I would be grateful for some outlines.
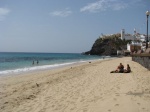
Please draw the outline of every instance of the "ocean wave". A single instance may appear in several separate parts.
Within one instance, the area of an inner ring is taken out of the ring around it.
[[[73,62],[58,64],[48,65],[36,66],[30,67],[20,68],[12,70],[10,70],[0,71],[0,76],[6,75],[9,74],[16,74],[26,72],[34,71],[39,70],[52,69],[65,66],[74,64],[79,63],[85,62],[86,61],[81,61],[79,62]]]
[[[103,60],[103,58],[98,58],[100,59],[94,59],[86,60],[82,60],[82,59],[77,61],[77,60],[73,62],[68,62],[56,64],[46,65],[39,65],[35,66],[37,65],[28,67],[14,69],[12,70],[4,70],[0,71],[0,76],[3,76],[15,74],[19,74],[32,71],[42,70],[49,69],[53,69],[65,66],[68,66],[74,64],[82,63],[90,61],[99,60]],[[107,58],[105,55],[105,59],[109,59],[112,58],[108,56]]]

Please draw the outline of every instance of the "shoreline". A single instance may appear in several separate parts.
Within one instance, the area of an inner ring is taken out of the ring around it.
[[[39,71],[22,75],[18,75],[11,77],[4,77],[0,78],[0,111],[6,112],[11,111],[18,112],[22,111],[23,112],[37,112],[41,111],[46,112],[91,112],[100,112],[98,111],[107,112],[113,111],[116,112],[138,112],[136,111],[142,112],[146,112],[150,111],[150,106],[149,108],[150,100],[150,71],[143,67],[139,64],[132,61],[130,57],[124,57],[122,58],[118,58],[106,60],[98,61],[98,60],[90,63],[88,62],[56,69],[43,71]],[[132,72],[130,73],[115,73],[111,74],[110,71],[114,70],[121,61],[126,67],[126,64],[130,64]]]
[[[33,73],[39,71],[37,72],[42,71],[57,69],[66,67],[70,66],[79,65],[83,63],[91,62],[100,61],[112,59],[114,59],[114,57],[107,57],[104,59],[100,58],[100,59],[84,60],[71,62],[62,63],[58,64],[46,65],[36,65],[29,67],[21,68],[10,70],[8,70],[0,71],[0,77],[10,76],[19,75]]]
[[[1,53],[0,51],[1,57],[0,64],[1,62],[0,71],[0,75],[11,74],[21,72],[19,73],[29,71],[34,71],[42,69],[49,69],[54,68],[58,66],[62,66],[66,64],[66,65],[79,62],[86,61],[86,60],[99,59],[103,57],[97,56],[85,56],[78,53]]]

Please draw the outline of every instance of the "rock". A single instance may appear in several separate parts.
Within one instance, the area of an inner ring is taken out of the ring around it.
[[[126,49],[126,46],[129,41],[121,40],[119,37],[121,35],[118,35],[118,37],[116,35],[118,34],[114,35],[113,35],[109,37],[105,38],[98,38],[93,45],[90,51],[88,51],[81,54],[90,55],[104,55],[108,56],[117,55],[117,50],[121,50]]]

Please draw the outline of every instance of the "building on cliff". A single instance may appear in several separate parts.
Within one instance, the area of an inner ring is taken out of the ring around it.
[[[146,42],[146,35],[144,35],[137,33],[135,29],[134,30],[134,34],[133,35],[129,34],[125,34],[125,29],[122,29],[121,32],[121,39],[124,40],[131,40],[131,43],[128,43],[127,46],[127,50],[131,52],[135,52],[136,51],[137,52],[139,50],[145,50],[145,46],[144,42]]]
[[[121,32],[121,39],[124,40],[135,40],[136,36],[135,38],[135,35],[127,34],[125,34],[125,29],[122,29]]]
[[[142,48],[143,44],[141,42],[135,41],[133,41],[129,44],[127,44],[127,50],[131,52],[137,51],[142,49],[143,47]]]
[[[133,35],[129,34],[127,34],[125,33],[125,29],[122,29],[121,32],[121,39],[124,40],[130,40],[135,41],[133,40],[138,40],[142,42],[145,42],[146,40],[146,35],[142,34],[136,32],[136,29],[134,29],[134,34]],[[149,39],[147,40],[150,40],[150,36],[149,34]]]

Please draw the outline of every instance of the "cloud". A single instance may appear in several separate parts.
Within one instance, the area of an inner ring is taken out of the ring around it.
[[[72,14],[72,11],[67,8],[64,10],[51,12],[50,14],[53,16],[66,17]]]
[[[88,4],[88,5],[81,8],[80,11],[81,12],[86,12],[84,11],[92,12],[96,12],[105,11],[110,9],[111,10],[119,10],[127,8],[128,4],[122,1],[118,0],[99,0],[99,1],[92,3]]]
[[[10,10],[6,8],[0,8],[0,21],[4,20],[5,19],[5,15],[6,17],[10,12]]]

